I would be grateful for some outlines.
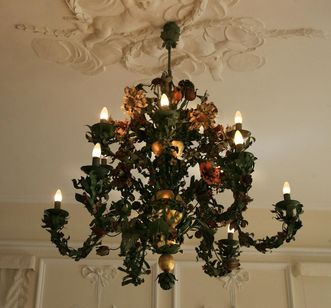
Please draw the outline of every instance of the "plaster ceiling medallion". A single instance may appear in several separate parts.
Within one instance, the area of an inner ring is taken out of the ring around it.
[[[240,0],[152,0],[64,0],[71,13],[71,17],[64,17],[71,25],[66,29],[52,29],[23,24],[16,25],[17,29],[34,32],[39,36],[32,40],[32,47],[35,53],[41,58],[64,65],[68,65],[84,74],[93,75],[103,72],[109,66],[115,63],[120,63],[128,70],[148,75],[154,75],[165,68],[166,60],[166,54],[160,45],[159,36],[160,30],[164,23],[169,20],[176,21],[182,30],[180,43],[180,48],[174,52],[173,63],[176,68],[175,75],[179,78],[188,78],[192,75],[209,71],[214,80],[221,80],[224,67],[240,72],[255,70],[264,65],[265,61],[264,57],[253,53],[264,44],[266,38],[313,37],[324,37],[324,32],[311,28],[283,29],[267,29],[263,22],[255,18],[249,17],[229,17],[229,10],[237,4]]]

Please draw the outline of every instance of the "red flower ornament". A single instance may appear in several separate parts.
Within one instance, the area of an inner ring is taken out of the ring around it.
[[[209,185],[220,185],[221,183],[221,171],[220,167],[216,167],[209,161],[204,162],[200,163],[199,168],[200,166],[200,171],[202,179]]]

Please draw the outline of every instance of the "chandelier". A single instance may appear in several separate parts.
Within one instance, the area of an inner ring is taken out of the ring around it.
[[[51,235],[51,240],[57,247],[61,255],[66,255],[77,261],[88,256],[95,247],[97,255],[107,256],[113,248],[102,243],[104,237],[120,237],[119,256],[123,257],[123,265],[118,269],[125,273],[122,284],[139,285],[144,282],[143,277],[151,272],[149,263],[145,259],[149,251],[158,254],[161,272],[158,276],[158,281],[162,289],[171,289],[176,280],[173,271],[175,264],[174,255],[182,253],[181,246],[185,241],[194,237],[200,241],[196,249],[197,259],[204,262],[203,271],[211,277],[221,277],[240,267],[239,259],[241,246],[252,247],[263,253],[291,241],[302,224],[300,217],[303,211],[301,203],[291,199],[289,183],[285,182],[283,189],[283,200],[275,204],[272,211],[276,220],[282,223],[281,230],[275,235],[255,240],[254,235],[244,231],[248,224],[243,215],[252,199],[247,195],[252,185],[252,176],[256,158],[248,149],[255,140],[248,130],[243,129],[241,113],[237,111],[234,125],[226,128],[216,122],[217,108],[208,98],[208,92],[200,95],[191,81],[182,79],[177,85],[173,81],[171,69],[171,53],[179,38],[180,31],[175,22],[168,22],[164,26],[161,36],[168,55],[168,67],[161,77],[153,79],[150,84],[139,84],[134,87],[126,87],[122,106],[131,119],[117,122],[110,117],[106,108],[102,110],[99,123],[89,126],[89,131],[86,135],[87,140],[95,145],[92,154],[92,164],[80,168],[86,174],[73,182],[74,187],[81,192],[75,194],[75,199],[82,204],[92,217],[90,225],[91,233],[80,248],[69,247],[69,237],[64,236],[63,229],[68,222],[69,213],[61,208],[62,195],[59,189],[55,195],[54,208],[44,210],[43,226]],[[215,198],[228,189],[233,193],[233,203],[226,208]],[[227,228],[227,238],[219,239],[218,229]],[[110,199],[113,191],[119,192],[121,197],[117,200]],[[193,167],[199,167],[200,176],[192,175]],[[194,107],[190,106],[191,101],[198,101]]]

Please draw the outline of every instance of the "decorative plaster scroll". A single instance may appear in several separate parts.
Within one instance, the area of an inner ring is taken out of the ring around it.
[[[280,38],[285,39],[293,37],[318,38],[326,37],[322,31],[311,28],[283,29],[267,29],[263,22],[255,18],[247,17],[229,17],[229,10],[239,3],[239,0],[126,0],[64,0],[72,16],[64,18],[71,23],[71,28],[58,30],[22,24],[16,25],[17,29],[34,32],[49,38],[40,37],[32,41],[33,50],[41,58],[61,64],[68,65],[74,69],[86,74],[94,75],[104,71],[106,67],[119,62],[127,69],[136,72],[149,75],[153,75],[163,70],[166,65],[166,57],[159,38],[160,30],[165,22],[169,20],[178,21],[182,32],[178,48],[173,52],[173,60],[175,75],[179,78],[188,78],[193,74],[200,74],[208,70],[215,80],[221,80],[225,68],[240,72],[256,70],[265,64],[265,57],[254,54],[256,50],[264,44],[266,38]]]
[[[36,39],[38,38],[32,40],[32,47],[36,54],[41,57],[48,60],[61,64],[65,64],[70,66],[74,69],[80,71],[85,74],[94,75],[103,71],[105,68],[101,60],[95,55],[93,51],[89,51],[82,45],[74,41],[69,41],[52,39],[48,38],[44,39]]]
[[[96,298],[97,304],[97,308],[101,308],[101,304],[102,292],[103,288],[109,284],[110,280],[115,278],[117,274],[117,269],[111,266],[106,266],[98,268],[99,267],[89,266],[84,266],[81,271],[83,278],[88,279],[91,283],[95,285],[97,300]],[[113,307],[111,308],[114,308],[114,304]]]
[[[36,34],[39,34],[47,36],[59,37],[63,37],[68,38],[75,34],[76,33],[76,29],[52,29],[48,27],[39,27],[32,25],[22,24],[18,24],[14,26],[16,27],[15,28],[19,30],[32,32]]]
[[[248,281],[249,279],[249,273],[246,271],[242,270],[238,270],[230,273],[226,276],[219,279],[223,282],[224,289],[225,287],[228,291],[229,295],[229,308],[237,308],[236,297],[236,293],[237,291],[243,283]]]

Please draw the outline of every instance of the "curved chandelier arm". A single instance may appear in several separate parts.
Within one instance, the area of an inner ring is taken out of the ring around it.
[[[238,228],[239,238],[240,245],[248,247],[253,246],[259,251],[263,253],[270,249],[277,248],[285,242],[289,242],[295,239],[295,235],[298,230],[302,227],[302,222],[300,217],[303,212],[303,205],[298,201],[289,199],[285,199],[285,200],[278,202],[275,206],[274,210],[270,211],[275,214],[276,220],[282,223],[282,230],[275,235],[271,236],[267,236],[261,239],[254,239],[254,235],[247,232],[243,232],[241,228]]]
[[[66,255],[72,258],[76,261],[78,261],[82,258],[85,258],[100,241],[102,237],[97,235],[92,232],[83,244],[83,246],[77,249],[70,247],[68,244],[70,237],[66,237],[62,231],[64,227],[68,222],[68,212],[60,209],[47,209],[44,214],[43,223],[44,223],[43,227],[51,234],[51,240],[57,247],[61,255]]]
[[[110,233],[116,233],[118,224],[117,220],[119,216],[118,214],[119,202],[113,202],[108,213],[104,214],[107,207],[108,194],[110,190],[108,179],[108,175],[110,170],[109,166],[85,166],[81,168],[87,173],[87,177],[82,177],[78,180],[73,180],[75,189],[81,189],[85,193],[75,195],[77,201],[83,204],[88,211],[94,217],[90,224],[91,233],[80,248],[75,249],[67,245],[70,237],[66,237],[62,230],[68,222],[69,216],[68,212],[60,208],[54,208],[45,210],[43,220],[44,225],[42,227],[46,229],[51,235],[51,240],[57,247],[62,255],[67,255],[77,261],[85,257],[91,252],[93,248],[97,246],[97,254],[102,255],[108,254],[110,249],[106,246],[102,246],[101,238]]]

